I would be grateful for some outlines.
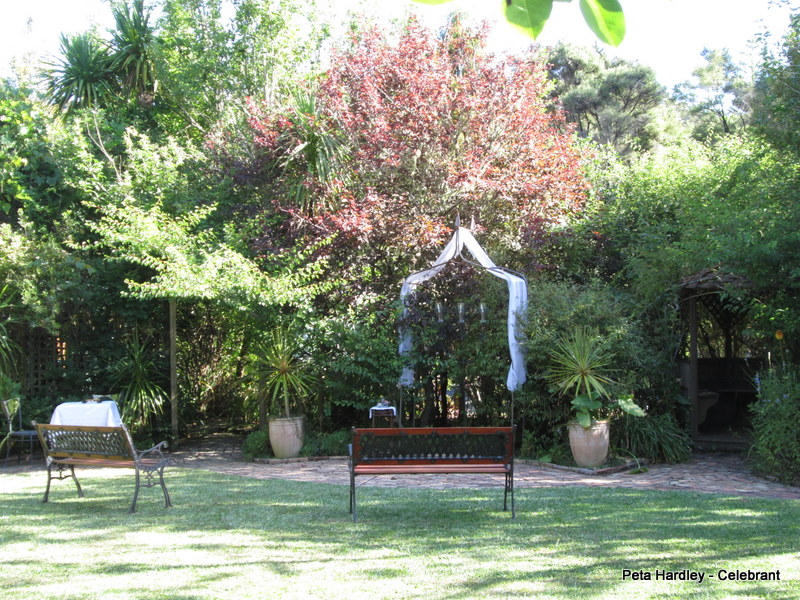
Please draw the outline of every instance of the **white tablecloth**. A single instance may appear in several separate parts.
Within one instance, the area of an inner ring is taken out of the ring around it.
[[[63,425],[101,426],[116,427],[121,425],[120,414],[116,402],[112,401],[103,401],[101,402],[71,402],[63,403],[57,406],[51,418],[51,424]]]
[[[370,420],[373,416],[374,411],[391,411],[392,416],[396,416],[396,407],[389,405],[379,405],[374,406],[369,409],[369,414]]]

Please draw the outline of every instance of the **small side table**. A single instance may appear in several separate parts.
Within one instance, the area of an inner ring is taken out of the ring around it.
[[[396,408],[393,406],[378,405],[370,408],[370,418],[372,422],[372,428],[376,427],[376,418],[383,418],[387,420],[389,427],[396,426],[397,415]]]

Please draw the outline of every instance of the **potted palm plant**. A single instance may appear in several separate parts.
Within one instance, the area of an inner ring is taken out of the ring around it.
[[[299,455],[304,439],[304,416],[295,414],[301,410],[303,402],[310,394],[315,378],[311,372],[309,363],[303,360],[301,343],[284,328],[274,330],[268,338],[258,346],[258,352],[253,365],[257,394],[262,414],[267,403],[280,411],[281,416],[269,418],[269,437],[272,450],[277,458],[287,458]]]
[[[577,465],[584,467],[598,467],[607,460],[609,444],[609,414],[615,410],[638,416],[645,416],[642,410],[629,395],[611,400],[611,392],[616,385],[612,378],[613,354],[608,347],[607,341],[601,341],[586,328],[577,328],[567,337],[561,339],[550,357],[552,364],[547,377],[559,394],[573,396],[571,403],[576,418],[568,423],[570,447]]]

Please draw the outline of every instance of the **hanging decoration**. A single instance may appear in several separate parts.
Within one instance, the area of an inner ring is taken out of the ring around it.
[[[407,277],[402,285],[400,297],[405,302],[406,297],[413,293],[418,285],[434,277],[443,270],[447,263],[458,257],[464,258],[462,254],[465,247],[478,264],[491,274],[507,282],[509,294],[507,323],[509,351],[511,363],[506,382],[507,388],[513,392],[520,389],[526,380],[526,371],[519,333],[521,320],[527,307],[527,282],[523,275],[502,267],[497,266],[479,244],[469,229],[461,227],[457,217],[454,235],[430,268],[414,273]],[[399,351],[401,356],[407,356],[411,351],[413,344],[411,333],[407,328],[401,332]],[[409,366],[405,366],[399,380],[399,385],[407,387],[412,386],[414,379],[414,370]],[[437,307],[441,319],[441,306]]]

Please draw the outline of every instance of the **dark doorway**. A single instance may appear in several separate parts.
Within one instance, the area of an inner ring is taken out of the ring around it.
[[[678,370],[683,395],[692,403],[691,430],[697,446],[743,448],[749,443],[749,405],[756,400],[755,376],[764,363],[743,334],[749,318],[749,304],[745,295],[750,282],[742,278],[714,269],[706,269],[681,282],[679,293],[683,330],[682,343],[677,356]]]

